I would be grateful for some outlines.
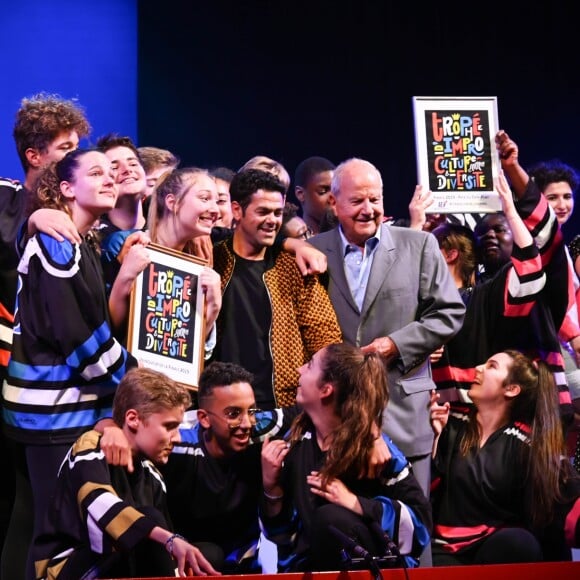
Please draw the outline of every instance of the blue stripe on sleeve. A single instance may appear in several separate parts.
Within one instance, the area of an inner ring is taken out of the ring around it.
[[[112,407],[107,407],[98,411],[94,409],[90,409],[83,411],[76,410],[72,412],[59,413],[53,409],[53,413],[46,414],[15,412],[5,408],[3,411],[3,418],[7,425],[22,428],[24,425],[27,430],[48,431],[60,429],[67,429],[84,427],[88,428],[92,428],[99,419],[98,413],[104,416],[112,416]]]

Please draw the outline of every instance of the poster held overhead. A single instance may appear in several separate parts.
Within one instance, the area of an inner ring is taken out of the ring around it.
[[[432,97],[414,96],[413,101],[417,170],[417,182],[433,192],[434,203],[427,209],[427,213],[492,213],[501,210],[500,196],[494,191],[494,180],[498,175],[500,165],[495,144],[495,136],[498,130],[497,97]]]

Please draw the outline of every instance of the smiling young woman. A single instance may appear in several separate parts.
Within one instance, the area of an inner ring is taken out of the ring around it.
[[[28,511],[13,512],[11,526],[15,520],[34,522],[34,535],[43,518],[56,483],[56,476],[68,448],[78,436],[100,423],[103,428],[110,420],[114,389],[129,368],[137,365],[137,361],[115,340],[98,252],[91,236],[91,227],[100,215],[115,205],[117,193],[110,161],[99,151],[77,149],[66,154],[60,161],[48,167],[39,179],[34,208],[48,208],[66,213],[77,230],[80,241],[58,240],[44,233],[36,233],[27,242],[18,268],[19,278],[15,314],[15,330],[11,357],[3,390],[3,417],[7,435],[19,444],[26,459],[21,482],[29,482],[34,502],[18,500],[15,504],[30,506]],[[147,263],[145,248],[135,248],[123,264],[119,279],[134,278]],[[27,497],[24,484],[16,492]]]
[[[580,499],[580,479],[566,456],[563,432],[553,374],[545,362],[533,360],[516,350],[507,350],[492,356],[476,369],[475,378],[468,393],[474,405],[450,403],[438,404],[439,395],[433,390],[431,401],[431,423],[436,437],[433,452],[436,485],[432,495],[434,526],[433,565],[447,566],[461,564],[496,564],[570,559],[570,548],[580,546],[580,528],[578,510],[573,507]]]

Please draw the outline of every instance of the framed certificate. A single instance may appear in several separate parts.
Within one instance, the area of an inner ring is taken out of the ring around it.
[[[495,143],[495,136],[498,130],[497,97],[421,97],[415,96],[413,100],[418,183],[431,190],[434,195],[434,203],[426,211],[430,213],[491,213],[502,209],[498,194],[494,191],[494,180],[498,175],[499,161]]]
[[[195,389],[202,369],[205,338],[204,295],[200,287],[200,274],[207,262],[185,254],[152,243],[148,247],[152,263],[136,278],[131,295],[127,349],[146,367],[162,372],[178,382]]]

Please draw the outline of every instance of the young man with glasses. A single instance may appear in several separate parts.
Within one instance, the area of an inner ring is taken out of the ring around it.
[[[300,410],[297,406],[268,410],[258,410],[252,384],[254,376],[238,364],[215,361],[205,367],[199,379],[197,421],[191,426],[184,422],[180,431],[181,441],[175,444],[167,464],[161,468],[167,485],[168,508],[175,531],[199,548],[215,569],[226,574],[262,573],[258,554],[260,535],[258,508],[263,492],[261,469],[261,443],[267,437],[271,439],[284,437]],[[378,437],[369,460],[368,473],[379,473],[391,457],[382,438]],[[376,426],[377,437],[381,433]]]
[[[266,435],[273,437],[284,435],[297,411],[296,407],[265,412],[258,411],[252,385],[253,375],[237,364],[217,361],[208,365],[199,378],[197,422],[191,429],[181,429],[181,442],[175,445],[167,465],[162,468],[167,485],[169,512],[176,531],[198,546],[216,569],[228,574],[262,573],[258,558],[259,533],[258,506],[262,491],[260,459],[261,444],[251,444],[264,439]]]

